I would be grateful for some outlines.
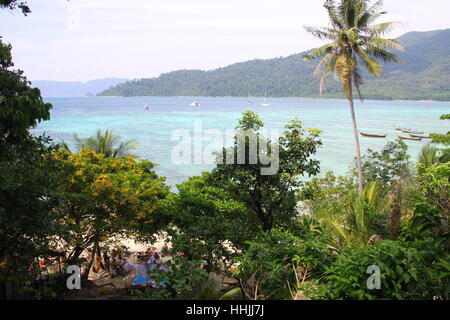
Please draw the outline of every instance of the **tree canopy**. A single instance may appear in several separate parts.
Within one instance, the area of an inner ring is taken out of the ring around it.
[[[61,236],[65,243],[65,247],[73,249],[68,258],[76,264],[80,254],[86,249],[94,244],[98,244],[109,239],[127,235],[137,235],[144,229],[149,233],[158,231],[156,226],[158,219],[156,215],[159,203],[168,194],[168,188],[164,183],[164,179],[157,176],[153,170],[154,164],[148,161],[138,161],[130,156],[123,158],[112,158],[84,148],[76,155],[63,150],[55,154],[55,159],[61,162],[63,180],[58,191],[63,200],[56,210],[60,218],[65,231]]]

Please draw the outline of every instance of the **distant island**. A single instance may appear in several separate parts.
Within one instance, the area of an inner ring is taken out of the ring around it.
[[[194,70],[181,70],[163,74],[156,78],[134,80],[119,84],[98,93],[97,96],[213,96],[264,96],[265,92],[272,97],[306,97],[342,98],[342,91],[338,82],[329,79],[322,96],[320,97],[318,79],[312,76],[315,64],[305,62],[301,59],[306,52],[285,57],[263,60],[255,60],[233,64],[229,66],[210,71]],[[398,54],[404,64],[388,64],[384,66],[383,76],[377,79],[364,74],[366,81],[363,87],[363,96],[368,99],[393,100],[427,100],[450,101],[450,55],[448,51],[450,44],[450,29],[425,32],[410,32],[397,39],[406,49]]]
[[[56,81],[42,80],[32,81],[32,87],[38,87],[41,91],[41,95],[44,97],[92,97],[100,92],[118,84],[128,81],[130,79],[118,78],[105,78],[103,79],[93,80],[85,82],[73,81]]]

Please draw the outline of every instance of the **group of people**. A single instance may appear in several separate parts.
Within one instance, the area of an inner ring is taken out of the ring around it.
[[[131,286],[136,287],[145,287],[150,286],[155,288],[164,284],[162,283],[158,284],[153,280],[151,276],[155,276],[155,270],[158,268],[163,271],[167,272],[168,268],[162,261],[161,257],[158,252],[154,252],[150,247],[146,252],[146,253],[143,257],[143,263],[132,263],[125,259],[121,259],[119,263],[121,267],[127,275],[137,274],[131,283]]]

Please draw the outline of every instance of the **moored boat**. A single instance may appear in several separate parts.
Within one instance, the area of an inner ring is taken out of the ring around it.
[[[421,138],[406,136],[398,134],[397,133],[398,138],[408,140],[420,141],[423,139]]]
[[[265,93],[265,97],[264,102],[260,105],[265,106],[270,106],[270,103],[267,102],[267,90]]]
[[[414,134],[409,134],[411,137],[416,138],[427,139],[431,139],[431,137],[429,136],[425,136]]]
[[[361,135],[366,137],[381,138],[386,138],[387,134],[381,135],[376,134],[372,134],[361,132],[360,133]]]
[[[419,131],[411,129],[401,129],[399,130],[405,133],[414,134],[421,134],[425,133],[423,131]]]

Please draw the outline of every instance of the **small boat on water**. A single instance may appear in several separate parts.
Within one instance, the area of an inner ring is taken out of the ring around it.
[[[372,134],[361,132],[360,133],[361,135],[366,137],[381,138],[386,138],[387,134],[381,135],[376,134]]]
[[[411,129],[401,129],[399,130],[405,133],[412,134],[421,134],[425,133],[423,131],[419,131]]]
[[[147,104],[145,104],[144,109],[146,109],[146,110],[150,108]]]
[[[195,101],[191,103],[190,106],[197,107],[201,106],[200,105],[200,103],[196,101]]]
[[[423,139],[421,138],[406,136],[398,134],[397,133],[398,138],[406,140],[420,141]]]
[[[265,97],[264,102],[260,105],[263,106],[270,106],[270,103],[267,102],[267,90],[265,93]]]
[[[431,139],[431,137],[429,136],[425,136],[414,134],[409,134],[411,137],[416,138],[427,139]]]

